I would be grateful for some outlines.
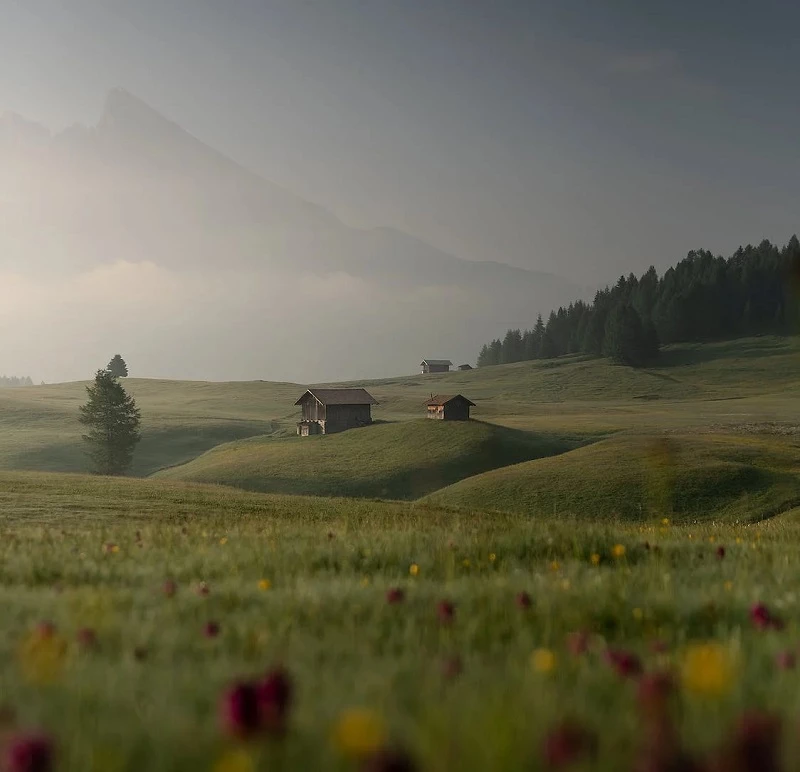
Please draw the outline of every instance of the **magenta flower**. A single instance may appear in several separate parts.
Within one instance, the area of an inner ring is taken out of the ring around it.
[[[517,607],[523,610],[528,610],[532,605],[532,599],[530,595],[524,591],[520,591],[517,595],[515,600]]]
[[[292,704],[294,689],[292,679],[286,670],[281,667],[275,667],[266,676],[257,686],[258,702],[262,724],[266,731],[272,734],[280,735],[285,732],[288,719],[288,714]]]
[[[405,598],[405,594],[404,590],[400,588],[395,587],[389,589],[386,594],[386,602],[391,605],[400,604],[404,602]]]
[[[208,596],[210,593],[210,588],[206,582],[202,582],[197,586],[196,593],[202,597]]]
[[[716,550],[716,554],[717,558],[721,560],[725,557],[726,553],[725,547],[723,546],[719,546]]]
[[[595,735],[580,724],[570,720],[566,720],[551,729],[545,737],[543,747],[543,759],[546,767],[550,769],[562,769],[591,757],[596,753],[597,739]]]
[[[766,630],[770,629],[779,630],[783,628],[783,623],[781,619],[773,615],[765,604],[759,603],[753,606],[750,611],[750,617],[752,625],[760,630]]]
[[[32,734],[15,737],[9,742],[5,756],[5,764],[4,769],[8,772],[51,772],[54,768],[54,749],[52,741],[49,737],[39,734]]]
[[[793,670],[796,666],[796,654],[790,650],[785,650],[780,652],[776,656],[776,664],[780,670]]]
[[[608,649],[605,653],[606,662],[613,668],[618,675],[622,677],[637,678],[642,674],[642,665],[638,656],[634,653],[622,650]]]
[[[455,606],[451,601],[443,600],[437,604],[437,614],[441,623],[446,625],[452,623],[455,617]]]
[[[163,592],[166,597],[170,598],[174,597],[177,591],[177,583],[173,580],[169,579],[164,582],[162,589]]]
[[[256,684],[243,682],[233,686],[222,695],[220,706],[220,720],[223,728],[228,734],[238,737],[248,737],[258,732],[262,725],[258,691]]]

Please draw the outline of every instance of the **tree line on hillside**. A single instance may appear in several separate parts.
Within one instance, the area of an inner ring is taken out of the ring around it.
[[[30,377],[0,376],[0,388],[17,388],[21,387],[32,386],[33,382]]]
[[[539,316],[534,327],[528,330],[510,329],[504,337],[483,346],[478,357],[478,367],[554,357],[572,353],[607,356],[619,363],[637,366],[646,364],[656,357],[661,344],[705,341],[762,334],[789,334],[800,329],[800,240],[793,236],[782,249],[764,239],[758,246],[740,247],[730,258],[716,257],[706,250],[694,251],[660,277],[652,266],[639,279],[633,274],[620,278],[616,285],[597,292],[592,302],[576,301],[551,313],[546,323]]]

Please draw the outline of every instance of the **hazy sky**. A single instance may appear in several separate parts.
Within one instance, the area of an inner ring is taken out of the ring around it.
[[[351,225],[396,225],[458,255],[554,271],[580,281],[611,282],[618,273],[644,269],[652,262],[662,269],[699,245],[727,254],[740,243],[768,238],[784,243],[798,227],[800,163],[796,137],[800,123],[800,5],[784,0],[623,1],[445,0],[0,0],[0,106],[56,128],[97,119],[105,91],[114,86],[126,87],[208,143],[274,181],[333,210]]]

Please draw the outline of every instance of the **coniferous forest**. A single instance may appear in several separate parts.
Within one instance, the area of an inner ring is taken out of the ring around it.
[[[478,366],[501,364],[579,353],[607,356],[619,363],[637,366],[646,365],[657,357],[660,344],[697,342],[762,334],[788,334],[800,331],[800,243],[794,235],[782,249],[765,240],[757,246],[740,247],[730,258],[716,257],[706,250],[693,251],[660,278],[653,266],[638,279],[634,274],[622,278],[613,286],[597,292],[592,302],[576,301],[551,313],[546,322],[539,316],[533,328],[527,330],[511,329],[504,336],[483,346],[478,357]]]

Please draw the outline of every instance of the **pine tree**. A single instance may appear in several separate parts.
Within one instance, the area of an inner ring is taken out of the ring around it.
[[[105,370],[97,371],[93,385],[87,387],[88,402],[80,408],[80,423],[89,428],[83,438],[88,447],[88,454],[92,461],[98,474],[109,475],[120,475],[125,473],[131,465],[135,448],[140,440],[140,430],[141,414],[133,399],[112,374]]]
[[[113,376],[117,378],[123,377],[123,378],[128,376],[128,369],[125,361],[120,354],[116,354],[109,363],[106,369]]]
[[[639,366],[648,359],[647,344],[645,332],[641,319],[632,304],[628,302],[621,302],[614,307],[609,315],[605,330],[604,354],[617,363],[633,366]]]

